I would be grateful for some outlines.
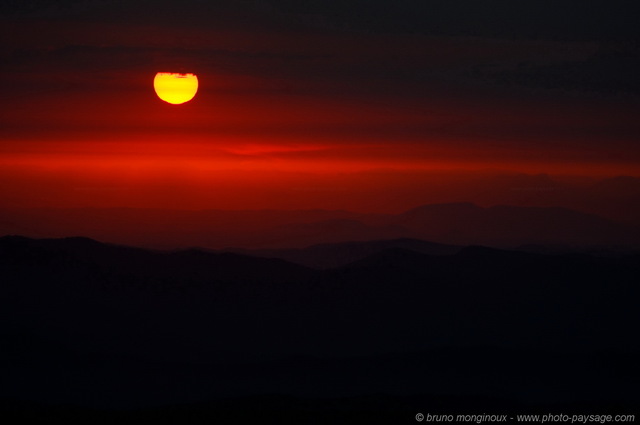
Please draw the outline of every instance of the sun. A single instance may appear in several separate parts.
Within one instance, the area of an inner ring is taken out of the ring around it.
[[[166,72],[159,72],[155,75],[154,82],[154,88],[156,93],[160,99],[171,104],[182,104],[193,99],[198,89],[198,77],[194,74],[186,74]]]

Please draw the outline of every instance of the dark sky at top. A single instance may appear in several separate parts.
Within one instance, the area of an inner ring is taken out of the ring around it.
[[[1,3],[0,15],[5,23],[1,43],[4,67],[9,68],[34,49],[99,48],[103,57],[90,60],[98,67],[115,62],[104,55],[116,54],[112,49],[165,49],[164,55],[155,55],[156,64],[163,60],[188,66],[194,62],[207,62],[198,54],[217,55],[231,52],[248,57],[224,58],[232,66],[246,66],[250,55],[271,55],[261,66],[286,77],[285,67],[292,73],[308,74],[303,66],[283,62],[315,58],[321,61],[331,54],[337,61],[351,54],[350,62],[369,67],[363,72],[354,65],[344,67],[343,78],[349,75],[387,73],[390,79],[421,78],[439,68],[445,73],[457,73],[445,59],[457,60],[467,75],[458,75],[458,80],[470,79],[524,86],[604,94],[638,95],[640,88],[636,70],[640,64],[638,20],[640,15],[635,1],[521,0],[494,0],[300,1],[296,0],[230,1],[193,0],[179,1],[154,1],[12,0]],[[374,48],[377,43],[388,51],[373,58],[357,51]],[[348,40],[343,46],[336,39],[362,36],[352,52]],[[415,51],[421,44],[427,50],[440,50],[436,55],[419,57]],[[227,33],[230,40],[212,39],[215,31]],[[265,34],[289,38],[289,42],[264,39]],[[122,57],[117,63],[128,66],[126,52],[120,52]],[[500,41],[505,42],[502,52],[495,52]],[[281,54],[281,63],[276,63],[273,56]],[[446,46],[446,40],[454,40],[455,46]],[[460,44],[467,44],[467,51],[460,51]],[[291,44],[298,39],[298,47],[292,50]],[[68,52],[65,61],[74,62]],[[445,46],[434,45],[444,40]]]
[[[627,41],[638,37],[637,25],[638,7],[635,1],[525,0],[397,0],[392,2],[383,0],[319,0],[315,1],[295,0],[228,1],[202,0],[170,1],[30,0],[9,0],[2,3],[0,10],[5,17],[68,17],[81,20],[148,22],[169,24],[222,26],[229,25],[298,25],[343,30],[511,38],[545,38],[567,40]]]

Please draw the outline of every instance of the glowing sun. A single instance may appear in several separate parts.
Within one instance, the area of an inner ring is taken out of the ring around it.
[[[159,72],[155,75],[154,82],[154,88],[156,93],[160,99],[171,104],[181,104],[191,100],[195,95],[198,89],[198,80],[196,75],[192,74],[185,74],[165,72]]]

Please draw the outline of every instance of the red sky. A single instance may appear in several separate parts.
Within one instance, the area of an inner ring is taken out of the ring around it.
[[[619,73],[624,64],[624,42],[588,37],[566,40],[476,34],[469,36],[383,30],[344,30],[303,14],[271,9],[267,15],[230,8],[213,24],[186,6],[172,22],[169,3],[158,2],[158,17],[128,11],[122,3],[100,11],[82,1],[81,6],[36,12],[12,11],[3,16],[0,77],[0,195],[3,206],[103,206],[242,209],[247,208],[315,208],[390,211],[469,195],[465,187],[479,177],[522,173],[605,178],[620,175],[640,176],[638,91]],[[154,95],[152,82],[156,71],[172,71],[197,73],[201,86],[194,100],[178,107],[164,103]]]

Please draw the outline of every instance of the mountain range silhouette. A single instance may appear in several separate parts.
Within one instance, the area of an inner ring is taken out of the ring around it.
[[[4,378],[0,400],[25,400],[25,409],[11,408],[18,417],[36,406],[49,406],[61,417],[92,417],[90,411],[113,417],[115,409],[127,409],[139,421],[167,408],[202,413],[204,419],[238,417],[267,405],[274,410],[267,417],[275,423],[294,411],[354,419],[359,405],[378,397],[367,417],[412,412],[423,403],[466,410],[486,406],[517,411],[525,405],[531,410],[567,408],[629,410],[640,401],[640,393],[634,383],[640,376],[637,364],[640,290],[637,285],[640,263],[638,254],[600,256],[577,253],[547,255],[477,246],[456,247],[415,240],[376,241],[315,247],[324,268],[313,268],[279,259],[199,250],[155,251],[101,243],[87,238],[37,239],[9,236],[0,238],[0,265]],[[328,268],[329,258],[338,258],[346,252],[355,260]]]

